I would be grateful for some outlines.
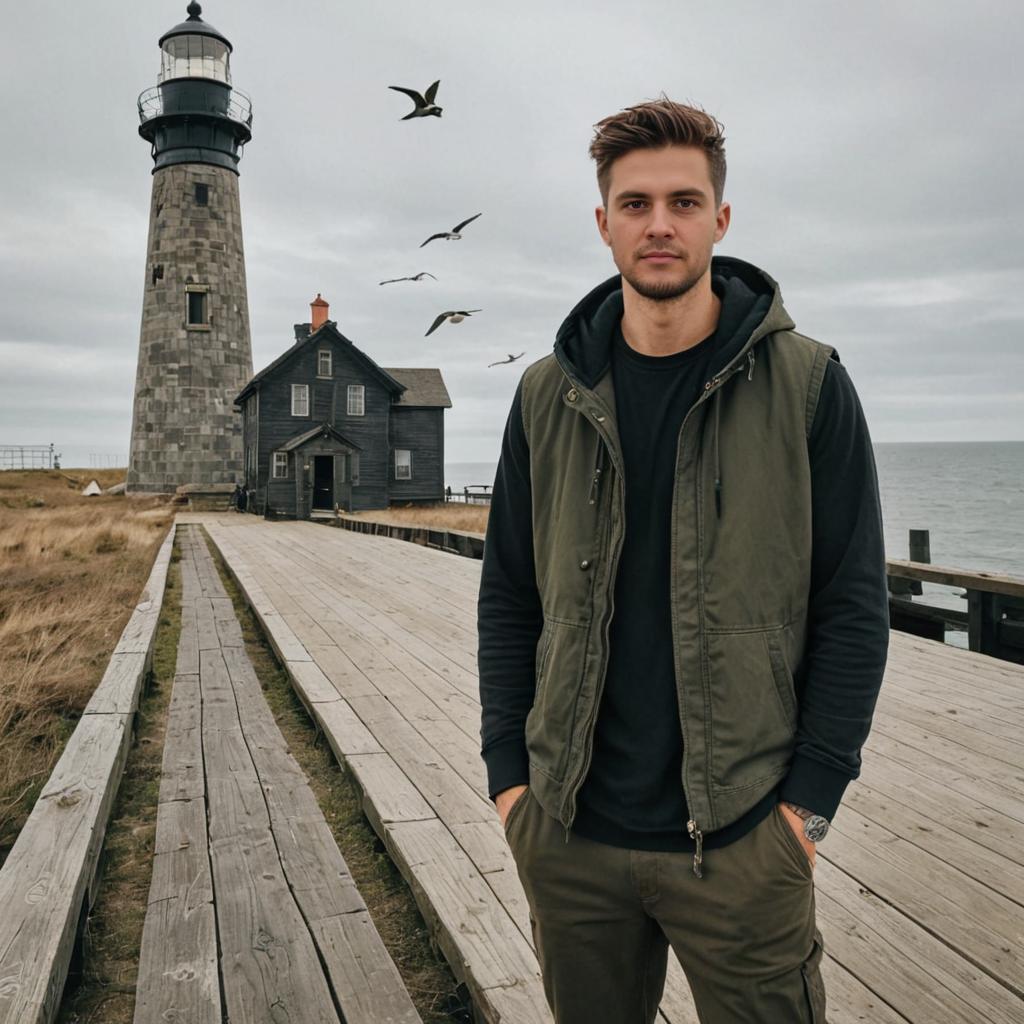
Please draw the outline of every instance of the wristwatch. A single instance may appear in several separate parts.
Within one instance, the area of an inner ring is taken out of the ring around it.
[[[805,837],[810,841],[814,843],[820,842],[828,832],[830,823],[828,819],[796,804],[783,800],[784,805],[800,817],[803,821],[803,829]]]

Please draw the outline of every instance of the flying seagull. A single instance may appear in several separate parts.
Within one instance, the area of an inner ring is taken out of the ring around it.
[[[438,315],[425,335],[428,336],[440,326],[446,319],[453,323],[458,323],[473,313],[483,311],[479,309],[474,310],[454,311],[447,311]]]
[[[458,240],[462,237],[460,233],[463,228],[483,214],[479,213],[457,224],[450,232],[444,232],[436,233],[429,237],[420,247],[424,246],[434,239]]]
[[[400,120],[405,120],[418,117],[433,116],[441,117],[442,107],[436,105],[434,101],[440,80],[436,80],[427,90],[424,96],[415,90],[397,86],[387,87],[405,94],[412,99],[415,104],[415,109]]]
[[[436,277],[428,272],[419,272],[416,275],[387,280],[379,282],[380,285],[408,280],[409,281],[420,281],[424,276],[428,276],[437,281]]]
[[[526,352],[522,352],[517,355],[509,354],[507,359],[488,364],[488,368],[498,365],[502,365],[512,363],[523,356]]]

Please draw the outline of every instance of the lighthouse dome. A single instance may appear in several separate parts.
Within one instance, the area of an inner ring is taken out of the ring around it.
[[[228,39],[211,25],[201,19],[201,5],[193,0],[187,7],[188,18],[165,33],[159,40],[161,51],[161,68],[158,80],[161,83],[180,78],[205,78],[231,85],[229,58],[232,48]]]

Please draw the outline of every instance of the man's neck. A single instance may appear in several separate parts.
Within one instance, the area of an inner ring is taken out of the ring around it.
[[[720,315],[721,302],[711,287],[710,272],[685,293],[671,301],[655,301],[641,296],[623,278],[623,293],[624,309],[621,325],[623,336],[632,349],[645,355],[665,356],[694,347],[714,332]]]

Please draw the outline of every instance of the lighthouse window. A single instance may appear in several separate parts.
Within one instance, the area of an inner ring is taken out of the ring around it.
[[[395,479],[411,479],[411,450],[395,449]]]
[[[206,286],[186,285],[187,299],[187,326],[209,326],[208,290]]]
[[[195,183],[195,204],[204,206],[208,205],[209,193],[209,187],[207,184]]]
[[[332,352],[329,350],[319,350],[318,355],[318,376],[323,377],[332,377]]]
[[[364,389],[364,385],[349,385],[347,388],[347,415],[352,416],[362,416],[365,414]]]

